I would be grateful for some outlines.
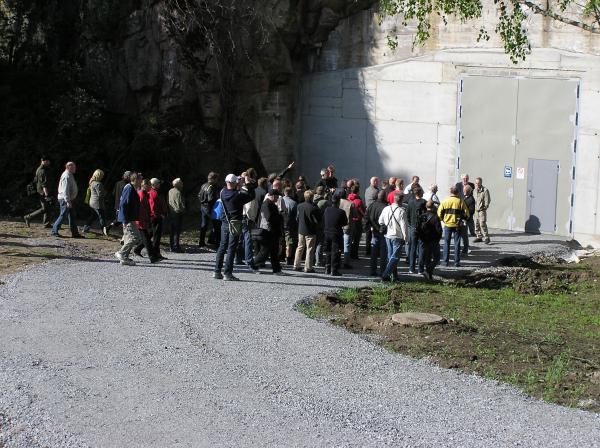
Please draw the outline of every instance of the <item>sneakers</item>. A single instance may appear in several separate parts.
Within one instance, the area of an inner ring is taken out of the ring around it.
[[[473,242],[478,243],[476,242],[481,242],[483,241],[482,238],[478,237],[474,239]]]
[[[122,260],[121,259],[120,264],[123,265],[130,266],[134,266],[136,265],[135,261],[129,258],[127,258]]]
[[[414,275],[416,272],[410,269],[408,271],[409,276],[410,275]]]
[[[223,280],[228,281],[239,281],[239,278],[236,277],[232,275],[227,275],[223,277]]]
[[[486,238],[484,242],[487,246],[488,245],[492,243],[491,242],[489,238]]]
[[[214,272],[213,274],[213,278],[219,280],[223,279],[223,275],[219,272]]]
[[[104,236],[108,236],[108,233],[110,229],[110,227],[103,227],[102,230],[102,234],[103,232]]]

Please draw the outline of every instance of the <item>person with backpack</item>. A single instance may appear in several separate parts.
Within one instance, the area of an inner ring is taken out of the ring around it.
[[[199,241],[198,246],[202,248],[206,246],[206,235],[209,228],[213,222],[212,213],[213,209],[218,198],[217,186],[218,174],[214,172],[210,172],[207,178],[207,182],[202,185],[198,194],[198,198],[200,203],[201,220]],[[209,240],[209,244],[215,242],[215,225],[212,225],[212,230]]]
[[[419,272],[430,282],[433,278],[433,273],[435,268],[439,262],[440,258],[440,240],[442,236],[442,227],[438,216],[436,212],[436,204],[430,199],[425,205],[426,211],[419,216],[417,227],[417,234],[421,248],[421,256],[419,260]]]
[[[378,192],[376,200],[370,204],[367,208],[365,215],[363,219],[364,227],[371,229],[371,234],[370,271],[370,275],[375,276],[382,275],[387,265],[387,249],[384,235],[382,232],[386,230],[379,223],[379,219],[383,211],[387,206],[387,194],[384,190]],[[379,263],[379,274],[376,268]]]
[[[89,181],[89,188],[88,186],[89,197],[88,204],[93,213],[91,214],[83,228],[83,233],[89,232],[91,225],[97,220],[98,220],[104,235],[107,236],[111,225],[106,223],[105,202],[106,191],[102,182],[104,176],[104,172],[98,168],[94,172]]]
[[[45,156],[41,156],[41,162],[39,166],[36,170],[31,189],[31,193],[32,195],[37,193],[39,200],[40,208],[24,216],[23,218],[27,227],[30,227],[30,221],[37,216],[42,215],[42,225],[46,228],[52,227],[51,220],[51,203],[52,203],[49,186],[51,183],[49,178],[50,174],[50,169],[49,167],[51,163],[49,157]]]
[[[450,241],[453,239],[454,247],[454,263],[456,267],[460,267],[460,255],[461,235],[460,228],[462,220],[468,219],[469,215],[469,211],[463,200],[460,198],[457,186],[450,187],[450,196],[442,201],[438,209],[438,216],[442,222],[443,226],[444,250],[444,261],[447,267],[449,264]]]
[[[420,186],[416,186],[411,190],[414,197],[409,202],[407,208],[407,217],[409,238],[408,239],[408,245],[407,249],[409,262],[408,274],[415,274],[417,262],[419,258],[419,265],[422,255],[419,249],[419,241],[417,233],[417,227],[420,215],[424,213],[426,201],[422,198],[423,194],[423,190]]]
[[[221,228],[221,238],[219,247],[216,254],[215,265],[213,276],[214,279],[223,279],[227,281],[238,281],[239,279],[233,275],[234,261],[237,249],[242,233],[243,205],[255,199],[255,194],[256,182],[247,176],[243,181],[243,186],[240,187],[240,180],[235,174],[228,174],[225,180],[226,186],[219,194],[222,203],[223,217]],[[252,270],[256,270],[254,266],[250,266]]]
[[[280,195],[276,189],[272,189],[266,196],[261,206],[260,215],[258,226],[253,233],[253,238],[257,239],[260,243],[258,252],[254,258],[251,267],[255,272],[259,272],[253,267],[258,267],[268,259],[270,259],[273,275],[283,275],[279,255],[279,244],[283,229],[283,217],[279,211],[277,205]]]
[[[386,267],[381,277],[383,281],[396,281],[398,278],[397,267],[403,245],[408,236],[406,210],[402,207],[404,196],[402,190],[399,190],[394,197],[394,203],[385,207],[382,212],[378,220],[379,225],[385,227],[385,239],[387,248],[388,262]]]
[[[348,196],[348,200],[352,202],[354,206],[354,211],[350,226],[350,240],[351,238],[350,257],[353,259],[358,259],[359,246],[362,236],[363,219],[365,215],[365,207],[363,201],[359,195],[360,187],[357,183],[352,186],[351,194]]]

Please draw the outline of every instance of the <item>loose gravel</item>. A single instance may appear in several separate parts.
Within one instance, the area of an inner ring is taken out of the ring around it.
[[[294,273],[284,277],[250,274],[245,268],[238,271],[241,282],[223,282],[210,278],[215,254],[168,254],[169,260],[154,266],[144,260],[135,267],[122,267],[112,259],[74,262],[54,261],[6,278],[0,289],[0,447],[90,447],[305,446],[483,447],[506,446],[533,447],[600,447],[600,416],[533,400],[509,386],[444,369],[389,352],[343,329],[308,319],[293,308],[299,300],[336,287],[364,284],[368,278],[355,274],[338,280],[316,274]],[[484,264],[504,253],[527,253],[564,250],[554,239],[505,236],[496,237],[494,246],[481,246],[482,253],[465,262],[466,268]]]

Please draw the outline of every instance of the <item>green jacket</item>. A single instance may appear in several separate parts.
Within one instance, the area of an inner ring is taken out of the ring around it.
[[[44,165],[40,165],[37,169],[35,175],[34,180],[36,187],[37,192],[41,195],[44,195],[44,188],[48,188],[48,172],[47,174],[48,169]]]

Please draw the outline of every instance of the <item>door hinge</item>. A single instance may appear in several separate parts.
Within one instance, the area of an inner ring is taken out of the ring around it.
[[[577,151],[577,139],[575,139],[573,145],[573,152],[576,153]]]
[[[572,170],[572,180],[575,180],[575,167],[573,167]]]
[[[576,112],[575,119],[575,126],[578,126],[578,112]]]
[[[572,192],[570,199],[570,206],[573,207],[574,203],[574,195]]]
[[[569,233],[572,234],[573,230],[573,222],[571,219],[569,222]]]
[[[462,118],[462,105],[460,105],[459,108],[459,118]]]

